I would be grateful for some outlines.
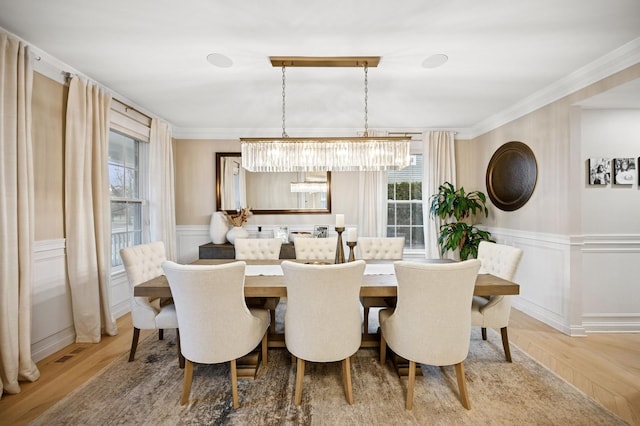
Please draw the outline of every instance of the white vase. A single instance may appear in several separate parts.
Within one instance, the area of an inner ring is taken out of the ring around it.
[[[238,227],[234,226],[227,232],[226,237],[228,241],[232,244],[234,244],[235,240],[239,238],[248,238],[249,234],[247,230],[242,227]]]
[[[213,244],[223,244],[227,242],[226,235],[229,229],[229,226],[223,212],[214,212],[211,216],[210,226],[209,233],[211,240]]]

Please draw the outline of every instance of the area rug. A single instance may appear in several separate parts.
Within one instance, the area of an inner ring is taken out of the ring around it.
[[[380,365],[376,348],[358,350],[352,366],[354,405],[348,405],[343,392],[340,363],[306,364],[302,405],[294,406],[295,365],[285,349],[270,349],[268,365],[259,367],[256,379],[239,381],[240,409],[232,409],[229,365],[195,365],[190,401],[185,407],[179,404],[183,381],[183,372],[177,365],[174,336],[167,331],[163,342],[152,336],[141,342],[134,362],[129,363],[125,354],[84,385],[62,400],[34,421],[32,425],[397,425],[620,425],[626,424],[590,398],[540,365],[517,348],[512,346],[513,363],[505,363],[500,337],[497,333],[489,332],[487,341],[482,341],[479,329],[473,329],[469,357],[464,363],[472,410],[466,410],[460,403],[454,369],[450,367],[421,366],[423,375],[416,378],[413,410],[405,411],[406,379],[398,377],[391,363]]]

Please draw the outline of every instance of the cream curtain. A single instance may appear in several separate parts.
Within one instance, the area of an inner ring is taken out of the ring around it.
[[[151,241],[164,241],[167,259],[176,261],[176,236],[175,213],[174,174],[174,167],[171,135],[169,125],[154,118],[151,120],[149,167],[150,171],[149,208]]]
[[[34,229],[34,187],[31,130],[31,101],[33,73],[29,59],[28,48],[18,41],[5,34],[0,34],[0,186],[2,201],[0,205],[0,398],[4,392],[12,394],[20,392],[19,380],[35,381],[41,376],[31,357],[31,299]]]
[[[102,332],[111,335],[118,334],[110,303],[110,216],[108,158],[108,147],[109,115],[111,96],[96,85],[74,77],[70,81],[67,110],[65,144],[65,217],[67,265],[76,338],[76,342],[100,342]]]
[[[388,192],[386,171],[367,171],[365,172],[359,172],[359,185],[358,222],[358,236],[369,237],[387,237],[387,202]]]
[[[448,131],[429,131],[424,134],[423,142],[423,216],[425,227],[425,254],[426,258],[441,258],[440,251],[437,241],[441,222],[438,218],[434,219],[429,216],[430,199],[432,194],[436,193],[440,185],[445,182],[449,182],[456,186],[455,147],[454,141],[456,133]]]
[[[358,236],[369,237],[387,237],[387,204],[388,200],[387,171],[368,171],[366,172],[359,172],[359,185],[358,220],[357,224],[358,228]],[[387,136],[389,132],[380,130],[368,130],[367,136]],[[359,134],[359,136],[364,136],[364,134]]]

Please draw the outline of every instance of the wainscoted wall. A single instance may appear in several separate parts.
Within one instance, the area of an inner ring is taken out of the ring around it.
[[[585,235],[580,238],[572,239],[572,243],[581,246],[583,272],[582,281],[582,319],[584,328],[588,332],[640,332],[640,289],[638,285],[640,274],[640,235],[609,235]]]
[[[67,281],[67,277],[64,239],[54,239],[56,240],[35,241],[34,246],[34,261],[32,295],[32,356],[34,360],[38,361],[74,342],[75,334],[71,309],[71,298]]]
[[[32,338],[31,347],[33,360],[37,362],[61,349],[75,341],[75,333],[71,305],[71,296],[67,279],[65,244],[64,238],[51,240],[35,241],[34,246],[34,261],[32,293]],[[123,269],[112,274],[111,287],[111,305],[114,318],[118,318],[130,311],[128,282]]]
[[[640,288],[636,285],[637,280],[628,278],[640,276],[640,235],[603,235],[565,236],[491,228],[487,228],[498,242],[522,248],[524,252],[515,280],[520,286],[520,295],[512,299],[514,307],[569,335],[580,336],[595,332],[640,332]],[[579,266],[572,268],[572,262]]]

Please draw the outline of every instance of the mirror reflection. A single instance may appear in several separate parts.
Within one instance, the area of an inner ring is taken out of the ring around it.
[[[218,210],[234,211],[247,206],[251,207],[253,213],[258,214],[291,213],[330,213],[330,172],[317,172],[263,173],[249,172],[242,168],[240,153],[216,153],[216,200]]]

